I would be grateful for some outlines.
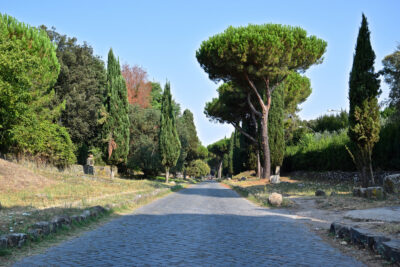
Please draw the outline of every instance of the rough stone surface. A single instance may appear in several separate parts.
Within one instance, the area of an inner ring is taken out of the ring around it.
[[[280,206],[282,204],[283,198],[281,194],[277,193],[276,194],[275,192],[270,195],[269,194],[268,201],[269,203],[274,206]]]
[[[240,179],[241,181],[245,181],[246,179],[246,177],[241,177]]]
[[[56,228],[58,228],[62,226],[63,225],[69,225],[71,222],[71,218],[69,216],[65,215],[60,215],[62,216],[57,216],[52,219],[51,222],[51,223],[55,224]]]
[[[319,189],[315,191],[315,196],[326,196],[326,195],[325,191],[324,191],[320,189]]]
[[[330,232],[336,235],[337,237],[342,238],[350,238],[350,226],[342,224],[337,222],[333,222],[331,225],[330,230]]]
[[[370,187],[366,188],[354,188],[353,191],[353,196],[366,198],[369,199],[381,200],[385,198],[386,196],[383,187]]]
[[[376,221],[392,222],[394,223],[399,222],[400,224],[400,206],[395,206],[397,207],[389,207],[377,208],[361,210],[352,210],[345,213],[344,216],[347,218],[355,220]]]
[[[280,183],[280,175],[273,175],[270,177],[270,181],[272,184],[276,184]]]
[[[400,192],[400,174],[394,174],[386,176],[383,180],[383,185],[385,192],[390,193],[395,193]]]
[[[314,234],[302,223],[288,216],[287,210],[272,210],[259,207],[242,198],[232,190],[223,187],[214,182],[201,183],[158,200],[137,210],[133,214],[124,216],[114,220],[95,230],[88,232],[77,238],[48,249],[45,253],[26,258],[14,265],[17,266],[209,266],[363,266],[361,263],[323,242],[321,238]]]
[[[390,241],[382,242],[383,254],[385,257],[387,259],[392,262],[400,262],[400,240],[392,240]]]
[[[42,222],[38,222],[34,224],[32,228],[37,229],[41,229],[44,235],[46,235],[50,234],[51,231],[49,222],[43,221]]]
[[[7,237],[5,235],[1,235],[3,236],[0,236],[0,249],[6,249],[8,246]]]
[[[330,232],[336,234],[337,237],[350,239],[351,243],[358,245],[361,247],[368,248],[380,254],[387,260],[393,263],[400,263],[400,240],[396,239],[392,239],[392,240],[388,237],[376,234],[366,229],[362,229],[355,227],[350,227],[344,224],[338,223],[336,222],[331,224]]]

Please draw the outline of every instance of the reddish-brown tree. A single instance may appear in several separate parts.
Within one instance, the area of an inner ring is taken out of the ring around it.
[[[147,76],[147,72],[138,66],[136,65],[132,67],[125,63],[122,67],[122,74],[125,79],[126,83],[127,90],[128,96],[128,100],[130,104],[136,104],[142,107],[142,108],[146,108],[150,106],[150,100],[151,100],[150,96],[152,87],[151,82],[148,81]]]

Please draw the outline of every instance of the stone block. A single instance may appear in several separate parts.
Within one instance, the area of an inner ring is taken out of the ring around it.
[[[368,199],[381,200],[385,199],[386,195],[384,191],[383,187],[369,187],[367,188],[354,188],[353,191],[353,196],[366,198]]]
[[[350,227],[344,224],[338,223],[340,222],[334,222],[331,224],[330,231],[330,232],[334,234],[340,238],[350,238]]]
[[[389,240],[391,241],[382,242],[382,253],[385,258],[389,261],[393,263],[399,263],[400,261],[400,240],[396,239],[397,240]]]
[[[33,225],[33,228],[36,229],[41,229],[43,234],[45,235],[49,235],[52,230],[50,225],[49,222],[43,221],[39,222],[38,222]]]
[[[275,184],[281,183],[280,182],[280,175],[272,175],[270,178],[270,183]]]
[[[385,192],[390,193],[388,194],[396,193],[400,192],[400,174],[392,174],[394,175],[389,175],[384,177],[383,181],[383,185]]]
[[[85,210],[81,215],[81,216],[83,220],[87,220],[91,215],[91,214],[90,210]]]
[[[326,196],[326,195],[325,191],[324,191],[320,189],[319,189],[315,191],[315,196]]]
[[[14,247],[18,246],[18,247],[22,246],[23,242],[24,244],[26,239],[27,239],[27,235],[23,233],[14,233],[6,236],[7,240],[7,246],[10,247]]]
[[[2,235],[1,237],[0,235],[0,249],[7,249],[8,245],[7,237],[6,235]]]
[[[33,240],[40,239],[38,238],[42,237],[43,233],[42,229],[29,229],[27,233],[30,239]]]
[[[269,194],[268,200],[269,204],[273,205],[274,206],[281,206],[283,199],[282,195],[278,193],[275,193],[275,192],[270,195]]]
[[[386,236],[377,235],[368,231],[368,230],[355,227],[351,227],[350,230],[350,238],[352,243],[355,244],[365,247],[367,247],[372,250],[378,245],[382,242],[391,240],[389,239],[391,238],[384,237]]]
[[[65,215],[58,216],[54,217],[51,221],[52,224],[55,225],[55,228],[59,228],[63,225],[69,225],[71,222],[71,218],[69,216]]]

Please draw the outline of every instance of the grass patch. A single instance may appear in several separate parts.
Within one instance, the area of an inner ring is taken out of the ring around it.
[[[380,201],[351,196],[354,184],[349,182],[323,181],[312,178],[302,177],[281,177],[281,183],[277,184],[271,184],[265,179],[258,179],[252,176],[252,172],[247,172],[236,175],[237,179],[227,180],[222,181],[244,197],[248,198],[253,201],[264,206],[268,206],[268,198],[269,194],[276,192],[283,195],[283,207],[289,207],[294,206],[290,198],[316,198],[317,208],[321,209],[344,210],[363,209],[379,207],[400,205],[400,194],[396,194],[388,195],[385,201]],[[315,191],[319,189],[323,190],[328,197],[315,197]],[[240,177],[246,177],[247,180],[241,181]],[[332,192],[337,193],[333,196],[330,196]]]
[[[97,221],[104,221],[103,217],[108,218],[132,212],[133,210],[169,193],[178,191],[196,181],[190,180],[176,179],[175,184],[167,184],[163,181],[151,180],[133,180],[85,175],[79,176],[56,172],[43,171],[39,169],[31,170],[16,164],[0,160],[0,166],[5,168],[0,169],[0,235],[14,233],[26,233],[31,225],[40,221],[49,221],[56,215],[79,215],[86,209],[93,206],[99,205],[110,208],[110,212],[94,220]],[[55,235],[45,237],[38,243],[46,243],[53,238],[60,240],[59,236],[63,236],[63,232],[74,232],[78,229],[90,227],[94,221],[89,220],[78,225],[74,224],[60,231]],[[23,248],[0,251],[0,257],[10,259],[14,257],[8,253],[20,255],[27,251]],[[6,179],[14,179],[10,184]],[[34,249],[28,243],[28,249]]]

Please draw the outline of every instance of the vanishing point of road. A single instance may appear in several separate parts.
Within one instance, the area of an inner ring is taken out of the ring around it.
[[[49,249],[45,253],[29,257],[17,262],[14,266],[210,266],[363,266],[361,263],[323,242],[321,238],[310,232],[304,224],[284,215],[286,211],[261,208],[240,197],[233,191],[223,187],[215,182],[204,182],[169,195],[137,210],[132,214],[113,220],[101,227]]]

